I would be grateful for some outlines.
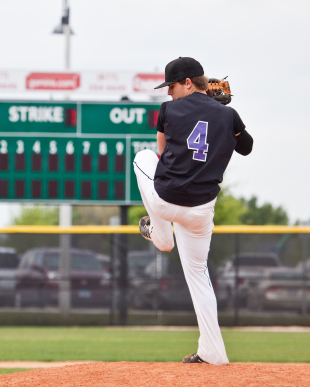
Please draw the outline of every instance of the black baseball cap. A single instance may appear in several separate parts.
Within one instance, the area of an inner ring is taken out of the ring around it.
[[[200,63],[194,59],[189,57],[180,57],[174,60],[167,64],[165,71],[165,82],[154,88],[154,89],[158,89],[163,87],[168,86],[176,82],[184,80],[187,78],[193,78],[199,76],[204,75],[204,70]]]

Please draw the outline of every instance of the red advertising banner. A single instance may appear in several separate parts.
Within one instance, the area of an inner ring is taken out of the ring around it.
[[[29,90],[74,90],[79,88],[80,84],[80,75],[76,73],[32,73],[27,76],[26,81],[26,88]]]
[[[164,74],[138,74],[134,77],[133,82],[133,91],[135,92],[150,93],[154,94],[154,88],[165,81],[165,77]]]

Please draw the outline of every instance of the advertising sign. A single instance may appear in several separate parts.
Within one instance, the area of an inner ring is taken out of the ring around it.
[[[134,77],[133,82],[133,88],[134,92],[139,92],[147,94],[154,94],[158,93],[161,94],[163,90],[159,89],[158,90],[154,90],[154,88],[165,81],[164,76],[163,74],[138,74]]]
[[[167,94],[167,90],[165,88],[154,90],[155,87],[164,81],[164,74],[139,73],[133,72],[112,72],[86,71],[70,73],[40,72],[9,70],[0,70],[0,94],[5,93],[15,93],[50,92],[60,91],[69,92],[73,95],[85,96],[94,95],[115,95],[119,96],[134,95],[163,96]]]
[[[25,75],[26,75],[24,71],[16,71],[4,70],[0,70],[0,93],[15,92],[21,92],[25,90],[24,84],[25,80]]]
[[[31,90],[74,90],[79,88],[80,84],[80,75],[73,73],[32,73],[27,76],[26,81],[26,89]]]

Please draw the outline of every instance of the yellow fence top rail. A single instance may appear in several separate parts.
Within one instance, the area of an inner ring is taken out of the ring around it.
[[[113,233],[132,234],[139,234],[139,226],[103,226],[89,225],[87,226],[73,226],[65,228],[58,226],[13,226],[0,228],[0,233],[22,233],[55,234],[60,234],[64,233],[73,234],[109,234]],[[281,234],[302,233],[310,233],[310,226],[234,226],[230,226],[215,226],[213,232],[216,233],[245,233],[243,234],[256,233],[268,234],[275,233]]]

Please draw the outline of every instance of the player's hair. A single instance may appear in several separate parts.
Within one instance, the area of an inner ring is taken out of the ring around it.
[[[208,79],[206,76],[202,75],[203,76],[199,76],[192,78],[191,79],[191,80],[195,87],[200,90],[206,90],[208,85]],[[179,81],[180,84],[183,85],[185,84],[186,80],[182,80],[184,81]]]

